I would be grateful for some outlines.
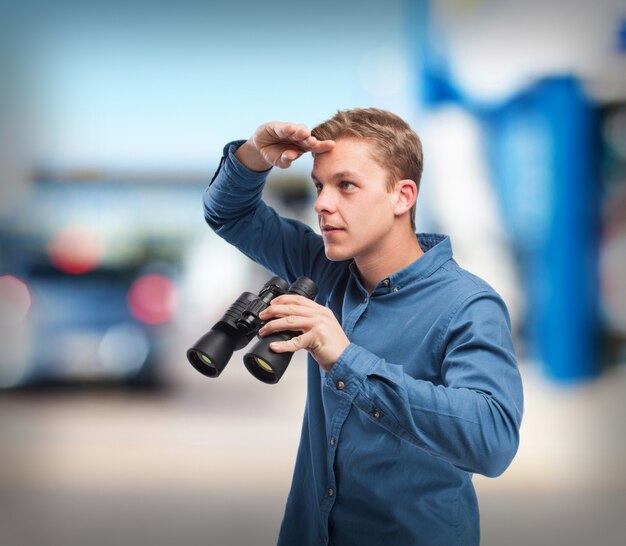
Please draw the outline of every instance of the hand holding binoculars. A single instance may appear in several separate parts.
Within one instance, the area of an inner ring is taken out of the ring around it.
[[[234,351],[245,347],[257,333],[264,323],[259,317],[260,312],[267,308],[275,297],[288,293],[301,295],[314,300],[318,290],[316,284],[309,278],[301,275],[291,286],[282,278],[275,276],[266,283],[257,295],[244,291],[229,308],[221,319],[187,351],[187,359],[197,371],[209,377],[218,377],[227,365]],[[244,357],[244,364],[250,373],[262,382],[273,384],[278,382],[286,370],[294,353],[275,353],[269,347],[270,342],[288,340],[301,332],[281,331],[260,339]]]

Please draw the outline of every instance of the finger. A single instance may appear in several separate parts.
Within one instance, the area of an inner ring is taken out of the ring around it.
[[[274,298],[271,303],[273,305],[283,305],[293,303],[300,305],[305,305],[308,303],[313,303],[313,300],[299,294],[292,294],[288,293],[286,294],[282,294]]]
[[[272,131],[277,138],[282,139],[290,137],[297,129],[296,125],[291,123],[278,123],[272,124],[266,128],[270,131]]]
[[[309,138],[309,150],[313,153],[324,153],[329,151],[333,149],[335,145],[335,140],[326,140],[320,141],[316,139],[312,143]],[[314,136],[310,138],[315,138]]]
[[[274,128],[275,135],[282,139],[288,139],[294,141],[302,141],[306,139],[311,136],[310,132],[306,126],[302,124],[287,123]]]
[[[296,303],[288,303],[290,304],[278,305],[280,304],[271,305],[262,311],[259,315],[260,318],[265,321],[290,316],[313,317],[321,311],[313,306],[299,305]]]
[[[269,344],[270,349],[276,353],[293,352],[306,347],[306,334],[302,334],[304,335],[294,337],[287,341],[273,342]]]
[[[306,125],[302,124],[296,124],[294,133],[291,135],[290,139],[294,141],[304,141],[311,137],[310,131]]]
[[[301,155],[305,152],[296,150],[290,149],[285,151],[284,151],[281,156],[281,160],[284,161],[291,163],[292,162],[301,156]]]
[[[293,160],[289,160],[289,159],[286,160],[281,158],[277,161],[276,166],[282,169],[286,169],[290,167],[293,162]]]
[[[303,306],[309,308],[326,308],[313,300],[301,295],[288,293],[279,296],[275,298],[271,301],[271,306],[276,305],[292,305]]]
[[[302,331],[302,332],[310,330],[314,324],[310,318],[305,317],[285,316],[287,317],[278,318],[271,320],[264,325],[258,332],[261,337],[267,336],[277,332],[288,331]]]
[[[323,153],[329,151],[333,149],[335,145],[335,140],[327,140],[319,141],[316,137],[311,135],[304,139],[303,140],[294,142],[305,151],[313,153]]]

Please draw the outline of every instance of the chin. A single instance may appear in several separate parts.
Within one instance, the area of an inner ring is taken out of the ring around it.
[[[343,261],[352,259],[353,255],[348,252],[335,248],[329,247],[325,247],[325,254],[328,260],[333,261]]]

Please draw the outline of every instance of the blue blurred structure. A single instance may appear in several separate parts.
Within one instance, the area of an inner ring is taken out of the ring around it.
[[[507,228],[518,258],[527,300],[525,323],[523,329],[526,356],[541,361],[548,377],[561,382],[575,381],[595,376],[600,372],[599,339],[599,284],[598,271],[599,217],[598,134],[595,105],[586,97],[575,77],[569,75],[548,77],[517,91],[515,95],[497,103],[481,102],[464,91],[451,76],[448,59],[433,26],[431,3],[427,0],[406,3],[419,85],[419,102],[427,110],[432,111],[444,104],[460,105],[478,119],[484,130],[486,155]]]
[[[561,381],[579,380],[593,376],[600,372],[598,303],[599,297],[598,262],[599,230],[599,184],[597,168],[597,145],[595,108],[584,95],[577,81],[571,77],[555,77],[540,81],[500,107],[484,120],[488,135],[489,159],[498,188],[506,220],[516,245],[527,295],[527,337],[530,355],[543,363],[548,376]]]

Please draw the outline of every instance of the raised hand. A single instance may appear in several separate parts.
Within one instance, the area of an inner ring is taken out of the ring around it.
[[[318,141],[305,125],[286,122],[270,122],[260,126],[249,140],[240,147],[234,155],[249,168],[256,171],[262,171],[274,166],[281,168],[288,168],[292,162],[306,152],[323,153],[331,150],[334,146],[334,140]]]

